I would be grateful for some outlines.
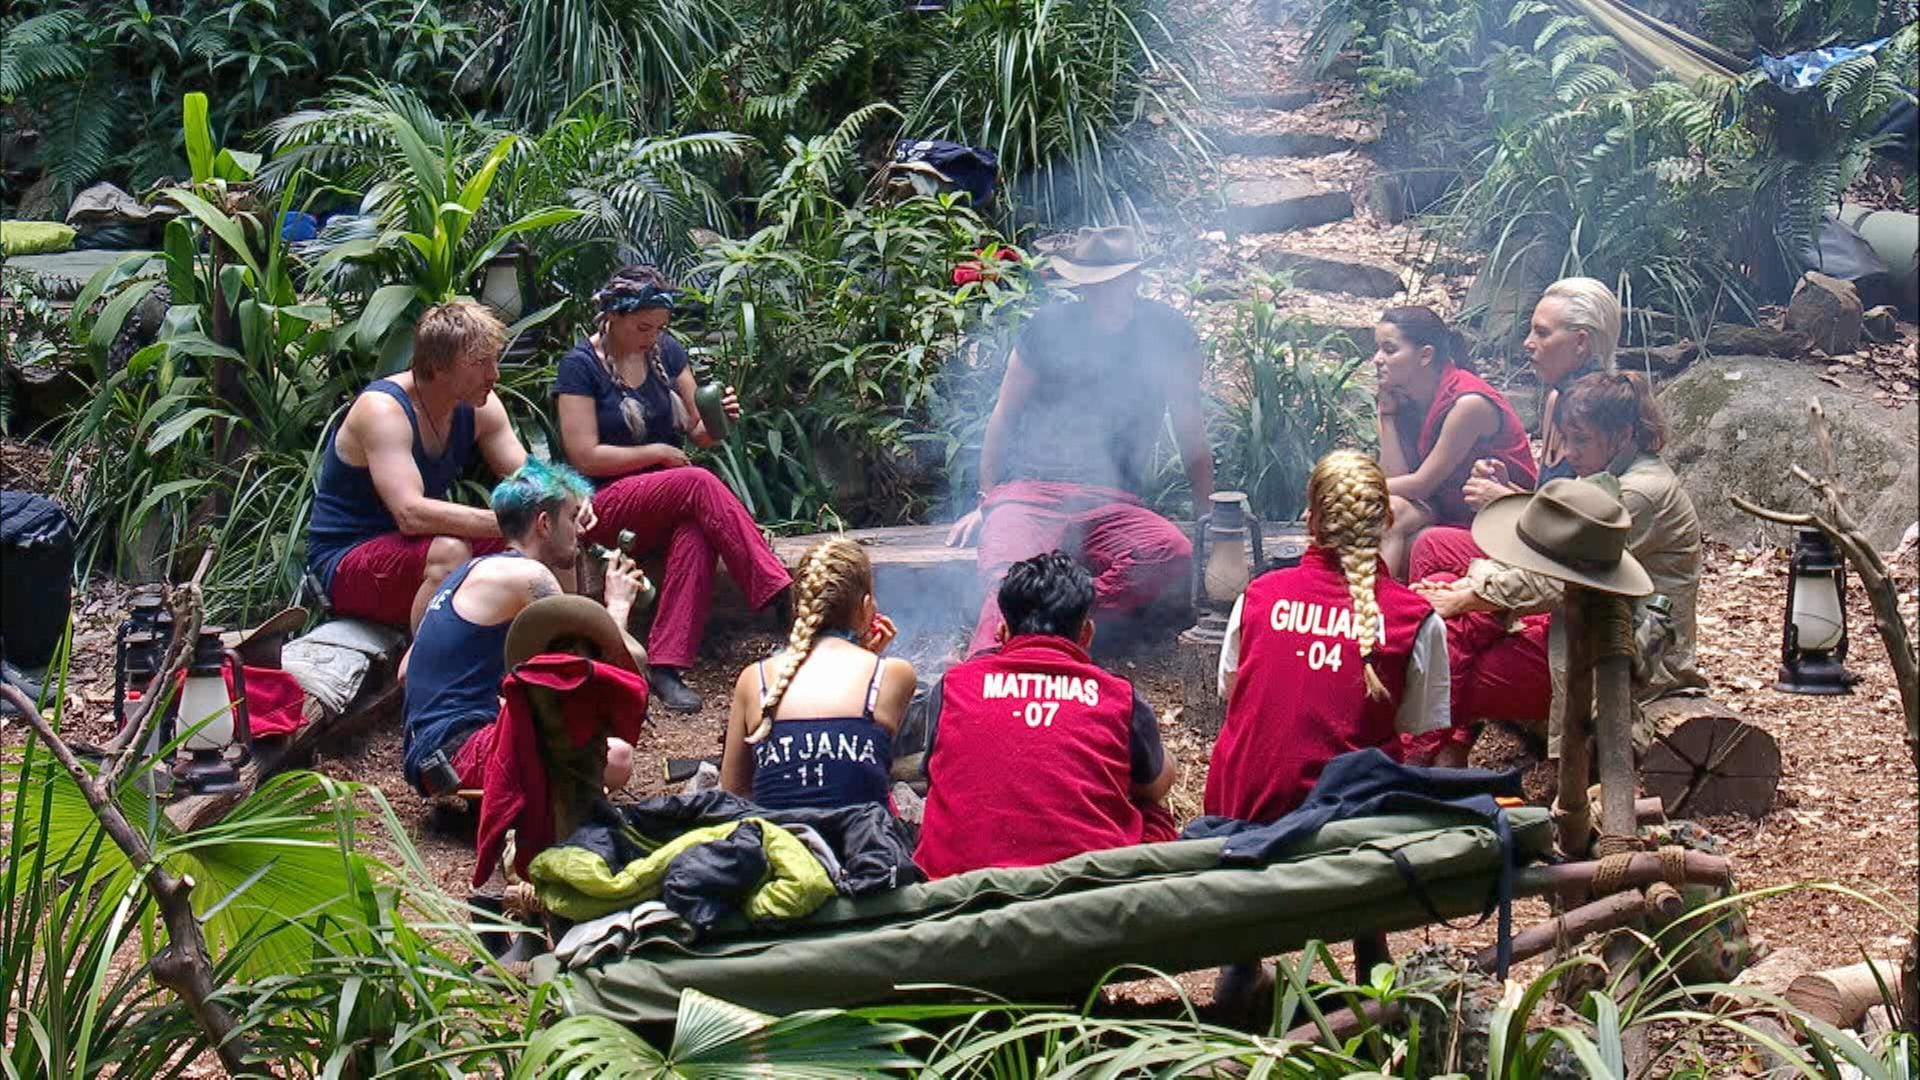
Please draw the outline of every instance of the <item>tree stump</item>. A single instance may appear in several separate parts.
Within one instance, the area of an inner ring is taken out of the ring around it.
[[[1731,813],[1758,819],[1769,810],[1780,778],[1781,760],[1777,741],[1764,730],[1747,723],[1728,708],[1706,697],[1671,697],[1644,706],[1644,722],[1636,733],[1644,792],[1662,799],[1669,815],[1694,817]]]

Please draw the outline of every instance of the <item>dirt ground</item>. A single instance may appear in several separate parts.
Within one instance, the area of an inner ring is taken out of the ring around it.
[[[1712,682],[1712,695],[1779,739],[1784,776],[1773,811],[1760,821],[1716,817],[1703,823],[1722,839],[1742,889],[1824,882],[1852,888],[1882,906],[1827,891],[1795,890],[1757,904],[1750,913],[1754,939],[1763,948],[1796,947],[1818,966],[1839,966],[1870,955],[1898,956],[1902,931],[1916,904],[1916,779],[1908,752],[1892,674],[1860,590],[1850,592],[1851,668],[1862,678],[1851,696],[1822,698],[1784,694],[1773,688],[1786,583],[1786,556],[1779,549],[1739,550],[1715,544],[1709,548],[1699,614],[1700,667]],[[729,688],[736,671],[774,649],[783,636],[765,621],[717,627],[690,681],[708,700],[702,713],[684,717],[662,712],[652,718],[638,746],[636,774],[627,798],[666,792],[665,760],[718,754]],[[377,787],[394,806],[440,885],[464,896],[472,869],[471,822],[433,807],[410,791],[400,775],[401,739],[398,727],[376,731],[322,755],[313,766],[328,775]],[[76,613],[76,662],[67,697],[70,734],[95,740],[110,733],[112,631],[125,611],[126,587],[98,582],[83,595]],[[1174,717],[1164,733],[1183,770],[1171,802],[1184,818],[1198,813],[1210,748],[1205,737]],[[1168,716],[1182,697],[1171,649],[1116,664]],[[1476,948],[1492,942],[1492,923],[1468,930],[1433,929],[1393,935],[1396,955],[1435,941]],[[1920,569],[1911,555],[1902,558],[1903,610],[1913,620]],[[1545,903],[1526,899],[1516,909],[1517,926],[1547,918]],[[1207,1000],[1211,980],[1193,975],[1181,980],[1198,1000]],[[1137,985],[1124,992],[1131,999],[1159,997],[1165,991]],[[923,643],[913,658],[924,663],[947,650]],[[14,721],[0,723],[6,741],[17,743],[22,728]]]

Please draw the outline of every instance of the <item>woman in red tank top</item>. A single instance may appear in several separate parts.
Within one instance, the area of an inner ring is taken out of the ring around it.
[[[1537,470],[1525,430],[1504,394],[1461,365],[1465,358],[1464,343],[1433,310],[1420,305],[1388,308],[1376,328],[1376,371],[1380,460],[1387,477],[1394,519],[1382,540],[1381,555],[1395,578],[1405,580],[1412,539],[1431,525],[1466,525],[1474,517],[1461,492],[1477,459],[1501,461],[1508,475],[1531,486]]]

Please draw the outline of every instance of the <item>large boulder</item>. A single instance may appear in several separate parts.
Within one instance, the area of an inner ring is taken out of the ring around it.
[[[1817,475],[1819,468],[1808,416],[1809,401],[1820,399],[1832,430],[1838,480],[1850,494],[1852,510],[1873,541],[1884,550],[1895,547],[1907,525],[1920,517],[1920,411],[1912,403],[1896,409],[1879,404],[1862,392],[1845,389],[1820,379],[1821,369],[1781,359],[1735,356],[1699,363],[1666,385],[1659,395],[1672,431],[1664,456],[1682,479],[1710,536],[1729,543],[1780,542],[1782,530],[1736,510],[1727,499],[1736,494],[1772,508],[1802,511],[1817,509],[1813,495],[1789,470],[1797,464]]]
[[[1853,283],[1813,271],[1807,271],[1796,286],[1787,309],[1785,323],[1787,329],[1804,334],[1819,348],[1832,356],[1852,352],[1858,345],[1863,327],[1863,305]]]

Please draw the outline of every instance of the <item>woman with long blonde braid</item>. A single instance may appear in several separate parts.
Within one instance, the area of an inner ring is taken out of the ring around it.
[[[1309,480],[1307,518],[1310,545],[1298,564],[1254,577],[1231,613],[1220,662],[1220,692],[1229,699],[1226,716],[1211,758],[1204,798],[1205,813],[1257,823],[1275,822],[1304,802],[1327,763],[1341,754],[1372,747],[1405,757],[1412,736],[1422,736],[1422,745],[1449,728],[1449,673],[1444,625],[1425,601],[1388,574],[1379,549],[1394,516],[1386,477],[1376,461],[1355,451],[1334,451],[1317,462]],[[1246,1007],[1263,981],[1259,964],[1250,962],[1224,966],[1215,979],[1215,1005],[1230,1011]],[[1387,958],[1384,934],[1355,940],[1356,963],[1362,971]]]
[[[897,633],[892,621],[880,613],[873,596],[873,570],[863,547],[846,537],[832,537],[814,546],[801,561],[794,588],[794,619],[785,650],[742,670],[736,683],[721,768],[721,787],[767,808],[833,807],[888,800],[894,737],[915,688],[914,668],[904,660],[879,656]]]
[[[1311,544],[1298,565],[1260,575],[1252,581],[1232,612],[1220,662],[1221,691],[1229,699],[1226,717],[1212,756],[1204,800],[1205,813],[1258,822],[1273,822],[1303,802],[1325,764],[1339,754],[1374,746],[1402,757],[1402,738],[1448,729],[1450,699],[1445,629],[1426,601],[1388,575],[1378,553],[1392,516],[1386,480],[1377,462],[1355,451],[1336,451],[1319,460],[1309,481],[1307,521]]]

